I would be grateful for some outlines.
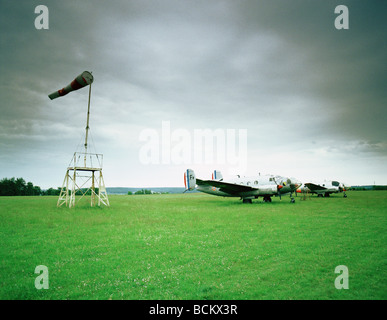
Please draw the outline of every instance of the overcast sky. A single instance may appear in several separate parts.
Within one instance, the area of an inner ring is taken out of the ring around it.
[[[73,154],[82,143],[85,133],[88,89],[84,88],[51,101],[47,95],[65,86],[84,70],[91,71],[94,77],[92,87],[90,129],[95,151],[104,155],[103,173],[107,187],[144,187],[183,186],[183,171],[191,167],[200,178],[210,178],[212,170],[220,169],[225,177],[238,172],[248,175],[266,173],[295,177],[301,180],[335,179],[351,185],[364,184],[387,184],[387,62],[387,4],[383,1],[300,1],[165,0],[65,1],[22,1],[0,0],[0,178],[21,177],[43,188],[60,187]],[[195,131],[209,129],[225,134],[227,143],[240,152],[239,166],[225,152],[226,160],[216,157],[211,161],[204,161],[206,151],[219,152],[220,143],[215,143],[212,151],[195,145]],[[334,9],[339,4],[347,5],[349,12],[349,29],[336,30]],[[49,30],[35,29],[35,6],[45,4],[49,11]],[[150,137],[159,138],[159,160],[149,164],[140,156],[151,144]],[[180,151],[180,157],[174,156],[163,161],[162,154]],[[163,135],[168,125],[172,140]],[[203,154],[203,161],[194,161],[195,155]],[[227,133],[234,132],[234,140]],[[244,155],[244,132],[246,145]]]

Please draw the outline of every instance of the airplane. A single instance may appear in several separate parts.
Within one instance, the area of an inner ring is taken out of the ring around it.
[[[347,197],[346,193],[345,193],[348,188],[349,187],[344,185],[344,184],[334,180],[323,180],[325,181],[315,183],[309,182],[310,183],[305,183],[296,190],[297,193],[305,192],[309,192],[317,194],[318,197],[328,197],[333,193],[339,193],[344,192],[343,197]]]
[[[215,170],[212,175],[212,180],[204,180],[196,178],[195,173],[192,169],[187,169],[184,174],[185,192],[195,190],[214,195],[226,197],[239,197],[245,203],[252,203],[252,199],[258,199],[258,197],[263,197],[263,202],[272,202],[271,196],[276,196],[280,197],[285,194],[290,194],[291,198],[291,202],[296,202],[295,201],[291,194],[296,191],[301,184],[298,180],[272,175],[259,175],[255,177],[240,177],[239,175],[233,179],[225,181],[220,171]]]

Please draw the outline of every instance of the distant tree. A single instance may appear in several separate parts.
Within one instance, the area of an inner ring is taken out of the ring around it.
[[[132,195],[134,194],[130,191],[128,191],[128,195]]]
[[[30,196],[34,195],[34,187],[32,183],[30,182],[28,182],[26,186],[26,190],[25,192],[26,194],[24,195]]]
[[[17,191],[16,182],[14,177],[13,177],[10,179],[5,181],[6,185],[6,195],[13,196],[13,195],[17,195]]]
[[[0,181],[0,195],[3,196],[9,195],[10,191],[10,181],[7,179],[5,178]]]
[[[25,180],[22,178],[17,178],[15,182],[16,188],[16,195],[20,196],[21,195],[26,195],[26,190],[27,188]]]
[[[51,187],[45,191],[44,195],[56,195],[56,190]]]
[[[40,187],[38,186],[34,186],[33,189],[33,195],[42,195],[42,191]]]

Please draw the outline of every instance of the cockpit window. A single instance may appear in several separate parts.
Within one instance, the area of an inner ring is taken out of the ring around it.
[[[336,187],[340,186],[339,185],[339,182],[337,181],[332,181],[332,185]]]

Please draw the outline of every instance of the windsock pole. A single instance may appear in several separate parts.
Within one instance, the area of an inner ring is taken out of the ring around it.
[[[100,206],[101,202],[106,206],[110,206],[104,181],[102,175],[102,164],[103,154],[87,153],[89,129],[91,96],[91,84],[94,79],[91,72],[85,71],[75,78],[70,84],[63,88],[50,94],[49,97],[52,100],[84,87],[90,85],[89,91],[87,116],[85,141],[84,144],[84,166],[82,166],[80,158],[81,158],[82,152],[75,152],[74,157],[67,169],[64,181],[58,198],[57,207],[61,206],[64,204],[69,206],[70,208],[75,206],[76,202],[75,200],[76,196],[80,195],[77,200],[78,203],[90,190],[91,194],[91,205],[92,207],[96,205]],[[82,178],[82,185],[76,182],[76,178]],[[89,183],[89,187],[85,188],[86,183]]]
[[[86,168],[86,163],[87,145],[88,137],[89,125],[90,109],[91,91],[91,83],[89,86],[89,94],[88,103],[87,120],[86,131],[85,142],[84,147],[85,145],[85,149],[84,162]]]

